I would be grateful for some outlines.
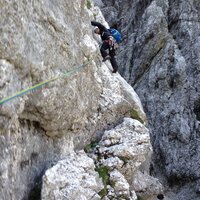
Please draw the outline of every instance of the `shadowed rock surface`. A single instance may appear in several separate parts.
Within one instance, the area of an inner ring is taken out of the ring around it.
[[[112,26],[116,26],[122,33],[123,39],[118,57],[121,69],[121,73],[125,78],[135,89],[141,100],[149,122],[149,127],[151,131],[151,140],[154,152],[154,165],[152,169],[156,174],[166,180],[169,186],[173,188],[176,194],[170,194],[169,200],[183,199],[186,200],[195,200],[199,199],[199,189],[200,171],[199,167],[200,155],[199,151],[200,137],[200,79],[200,8],[198,0],[179,1],[167,0],[152,0],[124,1],[119,0],[115,1],[101,0],[101,9],[108,22]],[[96,1],[97,5],[100,2]]]
[[[102,63],[98,45],[93,36],[90,21],[97,17],[103,19],[101,13],[93,8],[89,1],[45,1],[11,1],[3,0],[0,4],[1,13],[0,20],[0,100],[38,83],[59,75],[67,70],[72,69],[84,63],[89,62],[86,66],[70,76],[60,79],[34,91],[12,100],[0,106],[0,196],[2,200],[37,200],[41,199],[41,191],[42,177],[47,169],[57,165],[59,160],[66,159],[69,154],[81,149],[96,136],[100,137],[105,130],[109,130],[120,123],[124,117],[132,117],[146,124],[146,118],[139,98],[130,85],[118,74],[113,75],[110,70],[111,66],[109,63]],[[91,186],[94,190],[100,186]],[[96,175],[94,169],[90,174]]]

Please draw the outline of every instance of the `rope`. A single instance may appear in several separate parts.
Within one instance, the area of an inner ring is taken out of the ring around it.
[[[78,71],[82,68],[88,65],[91,62],[87,62],[87,63],[81,65],[71,70],[64,72],[60,75],[47,80],[39,83],[26,89],[20,91],[16,93],[11,96],[4,98],[1,100],[0,101],[0,105],[4,104],[6,102],[11,101],[11,100],[23,95],[29,92],[39,88],[51,82],[55,81],[64,77],[69,76],[74,73]]]

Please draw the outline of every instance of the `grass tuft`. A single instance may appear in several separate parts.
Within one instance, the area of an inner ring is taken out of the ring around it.
[[[89,0],[87,0],[86,3],[87,9],[91,9],[92,7],[91,1]]]
[[[108,168],[104,166],[100,167],[99,167],[95,169],[98,173],[99,175],[102,179],[102,180],[104,187],[99,193],[99,194],[101,197],[102,198],[107,194],[107,190],[106,187],[107,189],[108,177],[109,179],[108,172]]]
[[[97,145],[98,143],[95,141],[93,141],[89,144],[85,145],[84,150],[86,153],[90,153]]]
[[[141,118],[136,110],[132,109],[128,112],[130,113],[130,117],[133,119],[135,119],[139,121],[143,124],[144,124],[144,122],[142,118]]]

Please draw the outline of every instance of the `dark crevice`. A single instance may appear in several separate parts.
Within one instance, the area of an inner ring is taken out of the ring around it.
[[[135,27],[137,23],[138,25],[141,21],[142,16],[144,13],[146,9],[150,4],[152,1],[153,0],[140,0],[142,1],[138,1],[136,4],[136,8],[135,13],[137,13],[135,16],[134,22],[135,26],[134,24]]]
[[[145,45],[143,45],[142,49],[141,47],[137,47],[137,46],[136,44],[132,51],[130,62],[129,67],[130,65],[129,70],[129,74],[133,73],[132,72],[133,67],[131,66],[134,66],[134,61],[137,56],[138,55],[135,55],[135,52],[137,52],[136,48],[137,49],[141,49],[140,50],[137,54],[140,55],[142,55],[142,52],[145,47]],[[160,48],[156,54],[155,52],[155,56],[154,56],[148,60],[151,60],[138,68],[143,69],[142,71],[144,71],[139,75],[138,79],[137,77],[133,84],[134,85],[137,81],[141,76],[142,77],[146,70],[147,68],[147,71],[152,61],[160,51],[163,48]],[[145,40],[144,38],[143,44],[147,44],[150,41],[155,37],[155,34],[152,32],[150,32],[147,36],[146,34]],[[131,82],[132,76],[130,76],[130,78],[129,82]],[[136,37],[135,40],[136,42]]]
[[[194,112],[196,116],[196,120],[200,121],[200,99],[198,100],[194,103]]]
[[[32,128],[38,131],[39,132],[47,133],[46,132],[46,131],[42,126],[40,123],[41,122],[36,121],[32,121],[29,119],[19,118],[19,121],[22,126],[27,126],[28,130],[30,131]]]
[[[183,187],[184,185],[193,181],[197,179],[191,177],[185,176],[184,178],[183,174],[181,177],[178,177],[178,175],[174,175],[176,174],[172,175],[169,177],[168,178],[168,183],[170,188],[177,187],[175,186]]]
[[[129,83],[130,81],[132,86],[133,86],[137,83],[138,83],[140,79],[144,76],[145,73],[149,71],[151,64],[156,56],[159,54],[163,47],[161,47],[149,60],[148,62],[144,63],[142,63],[144,64],[139,66],[140,70],[140,71],[137,72],[137,70],[135,70],[135,79],[132,81],[131,82],[132,77],[130,77]]]
[[[181,2],[178,0],[176,2],[172,1],[169,1],[169,6],[167,14],[168,20],[168,29],[169,31],[173,36],[176,41],[176,35],[173,34],[173,30],[177,30],[178,29],[177,26],[179,26],[180,20],[180,16],[183,11],[182,11],[179,9],[180,5]]]
[[[159,194],[158,196],[157,194],[157,198],[160,200],[164,199],[164,195],[163,194]]]
[[[39,176],[35,177],[34,182],[34,184],[32,188],[29,193],[28,198],[27,200],[41,200],[41,196],[42,182],[42,177],[45,171],[44,169]]]

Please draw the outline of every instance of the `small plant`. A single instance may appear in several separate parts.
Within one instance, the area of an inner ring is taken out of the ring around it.
[[[106,189],[108,181],[109,176],[108,175],[108,168],[104,166],[100,167],[99,167],[95,169],[98,173],[99,175],[102,179],[102,180],[104,187],[99,193],[99,194],[101,197],[102,199],[107,193],[107,189]]]
[[[89,0],[87,0],[86,3],[87,9],[91,9],[92,7],[91,1]]]
[[[5,130],[2,128],[0,128],[0,134],[4,134],[3,133]]]
[[[137,195],[137,200],[144,200],[141,196]]]
[[[87,153],[89,153],[91,149],[92,149],[91,144],[87,144],[84,148],[84,151]]]
[[[141,118],[138,113],[135,109],[131,109],[129,112],[131,118],[135,119],[139,121],[143,124],[144,124],[144,122]]]
[[[103,185],[106,186],[107,185],[108,177],[108,168],[104,166],[103,166],[96,168],[96,170],[99,174],[99,175],[102,179]]]
[[[107,191],[104,187],[98,194],[101,198],[101,199],[106,196],[107,192]]]
[[[95,141],[93,141],[89,144],[85,145],[84,150],[87,154],[88,153],[90,152],[97,146],[97,142]]]
[[[112,188],[115,188],[116,182],[112,180],[110,180],[109,183]]]

